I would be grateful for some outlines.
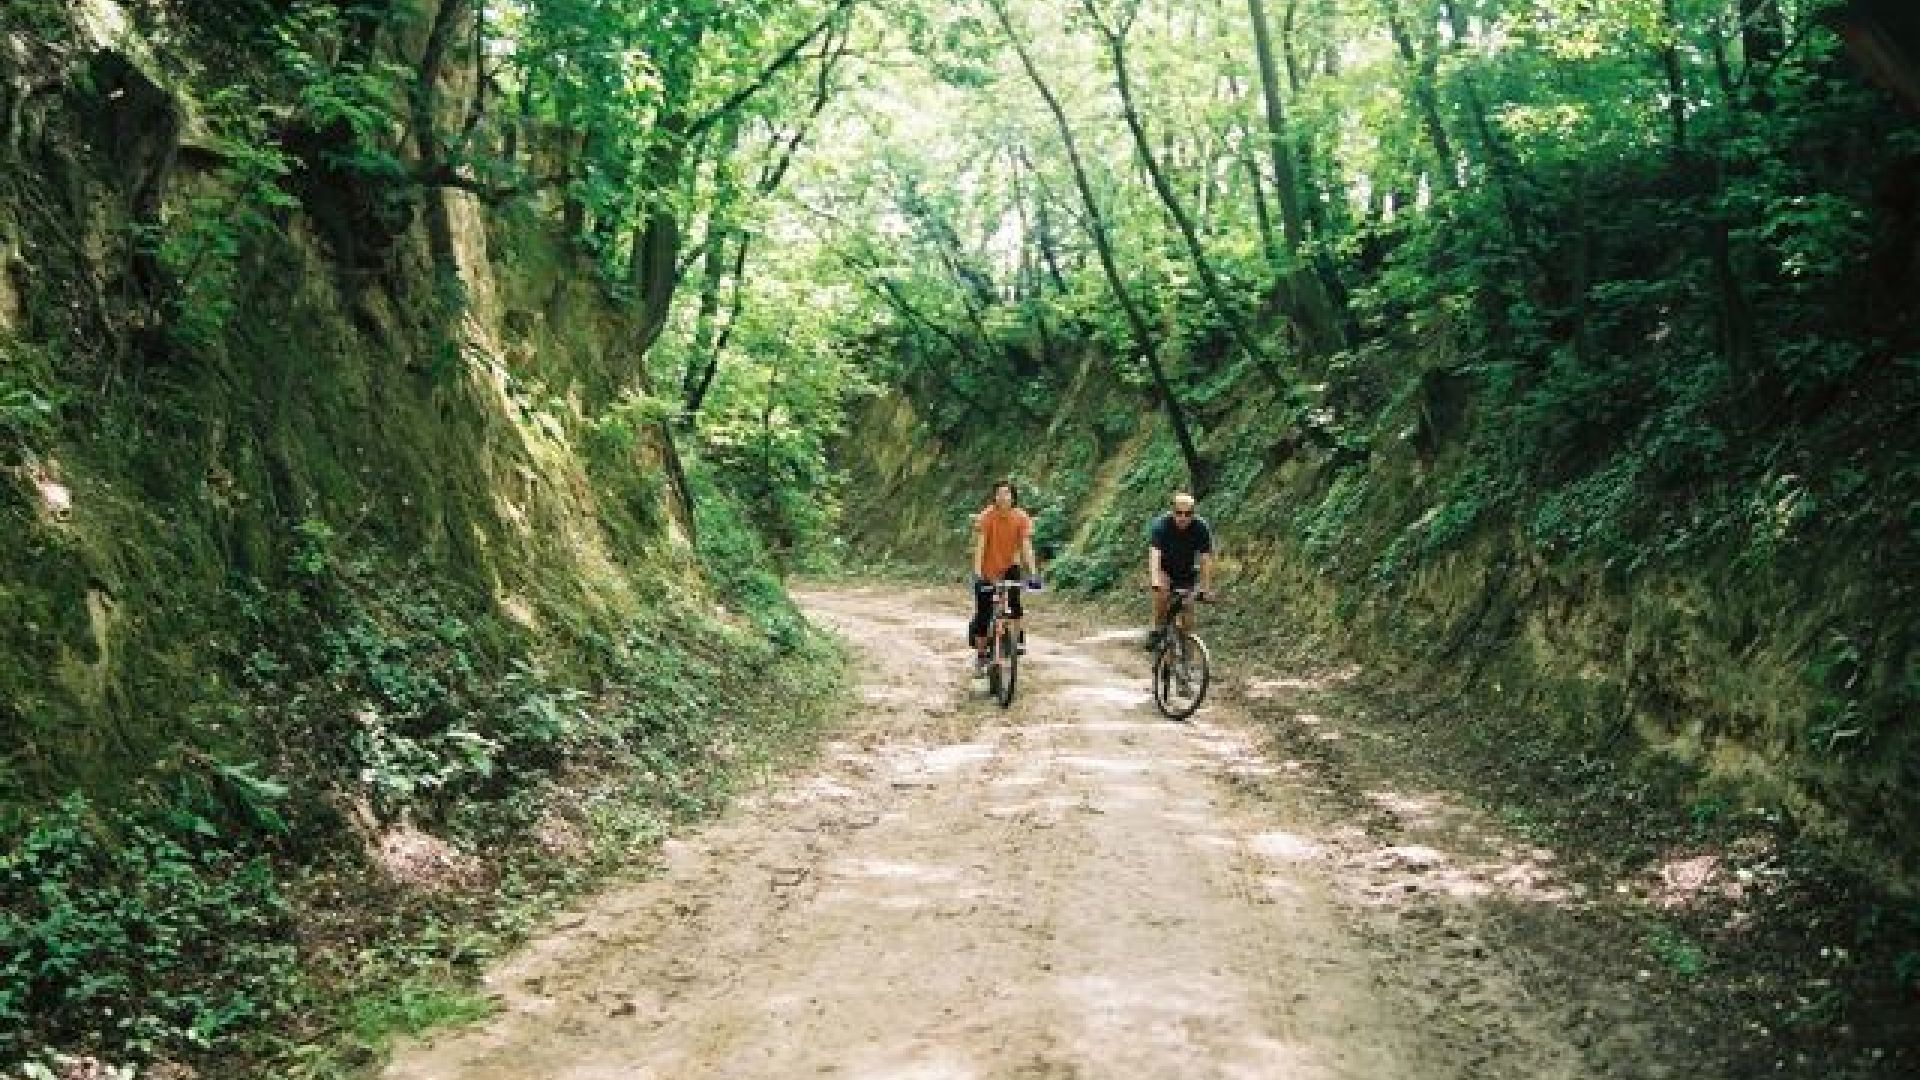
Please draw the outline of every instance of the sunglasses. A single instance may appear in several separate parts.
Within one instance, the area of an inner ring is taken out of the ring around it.
[[[1189,510],[1173,510],[1171,516],[1182,518],[1192,517],[1195,511]]]

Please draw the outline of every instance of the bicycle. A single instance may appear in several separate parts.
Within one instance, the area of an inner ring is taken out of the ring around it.
[[[1191,605],[1202,600],[1193,588],[1171,589],[1164,635],[1155,650],[1152,662],[1153,695],[1156,706],[1168,719],[1185,720],[1200,707],[1210,683],[1209,652],[1206,645],[1190,628],[1192,617]]]
[[[1009,624],[1011,618],[1011,593],[1025,586],[1018,580],[993,581],[994,597],[987,633],[988,645],[988,664],[987,673],[990,695],[1004,708],[1009,708],[1017,681],[1020,651],[1018,631]]]

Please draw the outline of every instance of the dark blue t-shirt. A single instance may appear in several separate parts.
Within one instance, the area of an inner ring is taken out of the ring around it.
[[[1176,582],[1190,582],[1196,578],[1196,559],[1199,554],[1210,554],[1213,547],[1210,526],[1204,517],[1195,516],[1184,530],[1177,526],[1171,513],[1163,513],[1153,521],[1150,530],[1150,545],[1161,551],[1161,566]]]

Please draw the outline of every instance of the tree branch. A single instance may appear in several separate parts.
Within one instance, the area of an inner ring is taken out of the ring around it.
[[[713,109],[693,122],[686,131],[685,137],[691,139],[743,104],[772,81],[774,77],[797,60],[805,49],[859,0],[839,0],[818,24],[789,46],[749,84],[737,90]]]

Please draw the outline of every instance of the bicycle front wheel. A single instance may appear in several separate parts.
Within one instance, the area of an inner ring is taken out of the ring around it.
[[[1153,667],[1153,694],[1156,705],[1169,719],[1183,720],[1189,717],[1201,706],[1210,682],[1209,654],[1204,642],[1196,636],[1183,632],[1170,632],[1155,655]]]
[[[995,675],[991,688],[993,695],[1003,709],[1010,706],[1017,680],[1019,659],[1016,633],[1009,628],[996,635],[992,665]]]

